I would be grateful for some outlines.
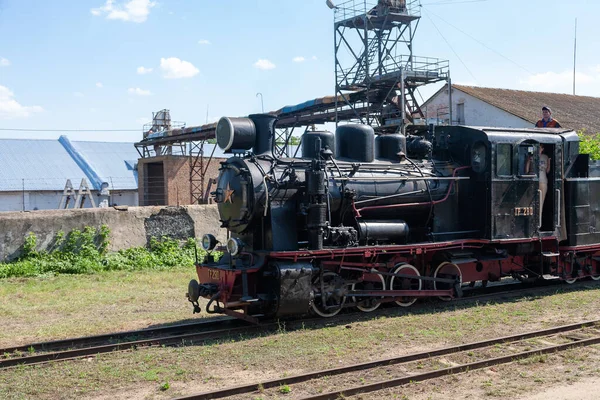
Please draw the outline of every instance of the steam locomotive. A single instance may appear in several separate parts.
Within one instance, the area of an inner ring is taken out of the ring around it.
[[[301,140],[302,156],[289,158],[277,157],[274,151],[275,116],[259,114],[243,118],[221,118],[216,127],[217,145],[234,156],[222,162],[216,191],[212,193],[218,206],[222,226],[228,230],[228,242],[220,244],[213,234],[205,234],[201,241],[207,255],[196,264],[198,279],[190,282],[187,295],[196,312],[200,312],[199,297],[207,298],[206,312],[227,314],[256,323],[260,317],[279,317],[312,313],[329,318],[349,306],[369,313],[388,301],[407,308],[420,297],[438,297],[446,301],[461,296],[463,287],[479,282],[483,285],[508,276],[521,280],[558,279],[570,283],[582,278],[600,279],[600,179],[590,164],[588,155],[579,153],[579,138],[575,132],[562,129],[520,129],[453,126],[429,126],[410,135],[395,134],[375,135],[372,126],[352,124],[338,126],[335,133],[324,131],[306,131]],[[550,160],[547,194],[543,200],[537,168],[542,144]],[[525,166],[533,161],[534,169]]]

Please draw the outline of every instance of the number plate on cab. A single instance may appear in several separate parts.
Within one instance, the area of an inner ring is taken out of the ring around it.
[[[514,215],[517,216],[530,216],[534,215],[534,208],[532,207],[515,207],[514,210]]]
[[[210,280],[219,281],[220,279],[220,270],[216,269],[209,269],[208,272],[208,276]]]

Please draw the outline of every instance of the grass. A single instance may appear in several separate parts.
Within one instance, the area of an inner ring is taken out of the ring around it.
[[[129,271],[116,271],[91,275],[64,275],[36,278],[17,278],[0,280],[0,318],[3,322],[3,326],[0,330],[0,346],[4,347],[9,345],[134,329],[175,322],[198,317],[192,315],[192,309],[185,297],[188,281],[196,276],[193,267],[176,267],[168,270],[127,272]]]
[[[600,287],[596,285],[589,289],[500,303],[457,305],[454,309],[429,307],[408,314],[398,308],[387,308],[379,313],[364,314],[353,322],[292,331],[282,324],[276,334],[242,335],[238,338],[214,341],[202,346],[160,347],[103,355],[93,358],[38,367],[24,367],[0,373],[0,398],[71,398],[119,393],[122,398],[136,397],[140,390],[156,398],[170,397],[271,378],[289,376],[315,369],[323,369],[442,347],[595,318]],[[38,279],[15,279],[0,281],[0,315],[6,329],[0,330],[0,341],[6,345],[14,343],[17,338],[22,342],[137,328],[192,318],[191,309],[184,296],[188,280],[194,276],[193,268],[175,268],[171,270],[146,270],[133,273],[122,271],[76,276],[65,275]],[[541,368],[552,367],[554,355],[543,361],[532,359],[519,367],[529,372],[525,377],[516,375],[523,384],[534,385],[534,379],[549,379],[536,372]],[[583,372],[576,367],[584,363],[580,353],[572,352],[562,359],[574,373],[565,375],[576,379],[575,373],[590,374],[600,370],[600,361]],[[489,390],[486,394],[493,397],[506,395],[506,391]],[[169,382],[169,388],[164,395],[159,386]],[[494,388],[500,387],[488,377]],[[293,396],[299,395],[293,387]]]

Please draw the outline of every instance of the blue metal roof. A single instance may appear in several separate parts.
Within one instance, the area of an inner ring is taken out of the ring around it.
[[[109,189],[122,190],[137,190],[138,186],[137,165],[137,160],[140,156],[132,143],[100,142],[76,141],[72,142],[73,147],[86,163],[84,170],[89,177],[94,180],[94,187],[99,188],[103,181],[109,183]]]
[[[76,190],[79,186],[81,181],[84,177],[92,190],[99,190],[103,181],[109,183],[109,189],[122,190],[137,190],[137,171],[134,167],[139,156],[132,143],[96,142],[70,142],[66,136],[62,136],[57,140],[9,139],[0,139],[0,191],[25,191],[45,190],[60,191],[64,189],[68,178]]]

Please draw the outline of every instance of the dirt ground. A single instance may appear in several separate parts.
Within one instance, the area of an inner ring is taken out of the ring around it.
[[[587,378],[575,383],[564,385],[560,385],[544,390],[539,393],[520,397],[520,400],[545,400],[549,399],[566,400],[595,400],[600,397],[600,393],[598,393],[598,389],[600,386],[600,378]]]

